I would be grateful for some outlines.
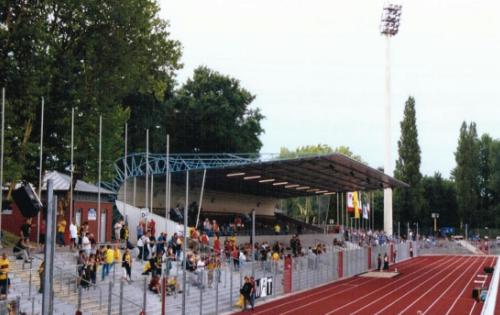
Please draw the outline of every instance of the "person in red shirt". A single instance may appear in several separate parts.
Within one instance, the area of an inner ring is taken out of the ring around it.
[[[216,256],[220,256],[221,252],[221,247],[219,237],[217,234],[215,237],[213,246]]]

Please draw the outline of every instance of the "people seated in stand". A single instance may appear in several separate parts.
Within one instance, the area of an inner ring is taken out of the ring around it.
[[[31,262],[30,252],[29,250],[29,246],[23,238],[20,238],[13,249],[13,251],[14,255],[15,253],[16,259],[22,260],[20,259],[24,259],[24,262],[28,263]]]

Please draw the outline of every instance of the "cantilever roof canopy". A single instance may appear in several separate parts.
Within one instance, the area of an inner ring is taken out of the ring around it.
[[[409,185],[389,176],[378,170],[338,153],[325,155],[282,160],[258,161],[247,164],[207,169],[206,188],[223,191],[243,193],[278,198],[286,198],[313,195],[329,195],[337,192],[358,191],[372,191],[384,188],[409,187]],[[199,172],[193,175],[200,176]]]

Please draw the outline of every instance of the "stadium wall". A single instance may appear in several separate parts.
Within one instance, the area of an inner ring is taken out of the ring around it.
[[[257,215],[274,215],[274,211],[279,201],[278,199],[246,194],[239,194],[210,190],[205,190],[202,206],[204,211],[209,211],[235,213],[248,213],[255,207]],[[136,187],[135,206],[133,200],[134,188],[133,179],[129,179],[127,183],[127,203],[140,208],[145,208],[145,182],[143,178],[137,178]],[[153,208],[165,209],[165,187],[164,182],[153,183]],[[182,208],[185,202],[185,186],[172,185],[172,194],[171,207],[174,208],[178,205]],[[200,187],[190,188],[189,195],[189,202],[199,202],[200,194]],[[118,200],[124,201],[124,185],[122,185],[118,194]]]

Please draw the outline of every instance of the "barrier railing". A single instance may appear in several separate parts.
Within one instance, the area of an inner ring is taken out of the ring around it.
[[[82,280],[76,273],[76,265],[66,265],[55,273],[54,287],[58,287],[58,298],[74,302],[74,310],[80,309],[83,313],[116,314],[139,314],[142,310],[149,314],[161,314],[164,309],[173,314],[181,314],[182,304],[186,304],[186,314],[218,314],[223,312],[239,310],[240,289],[244,283],[244,278],[254,275],[257,286],[255,298],[257,304],[284,294],[316,287],[365,272],[377,268],[377,256],[387,254],[391,260],[400,261],[410,257],[410,243],[413,249],[413,256],[417,256],[417,245],[413,242],[384,244],[380,246],[345,249],[338,246],[326,246],[326,251],[318,255],[311,249],[302,256],[285,258],[291,262],[286,264],[284,258],[275,261],[271,258],[257,261],[239,262],[222,254],[220,265],[212,269],[201,265],[188,274],[186,285],[182,286],[182,265],[180,260],[169,260],[163,263],[160,284],[161,294],[153,293],[149,287],[150,276],[135,277],[133,282],[123,281],[119,262],[115,263],[114,269],[105,281],[98,281],[97,284],[87,283],[89,288],[85,289],[80,286]],[[29,277],[32,288],[37,284],[33,277]],[[186,290],[186,301],[183,301],[180,293]],[[35,308],[31,304],[22,311]],[[135,266],[135,275],[139,266]],[[171,264],[171,269],[165,268]],[[170,282],[175,278],[177,282]],[[62,289],[67,285],[67,290]],[[140,264],[137,260],[134,264]]]

